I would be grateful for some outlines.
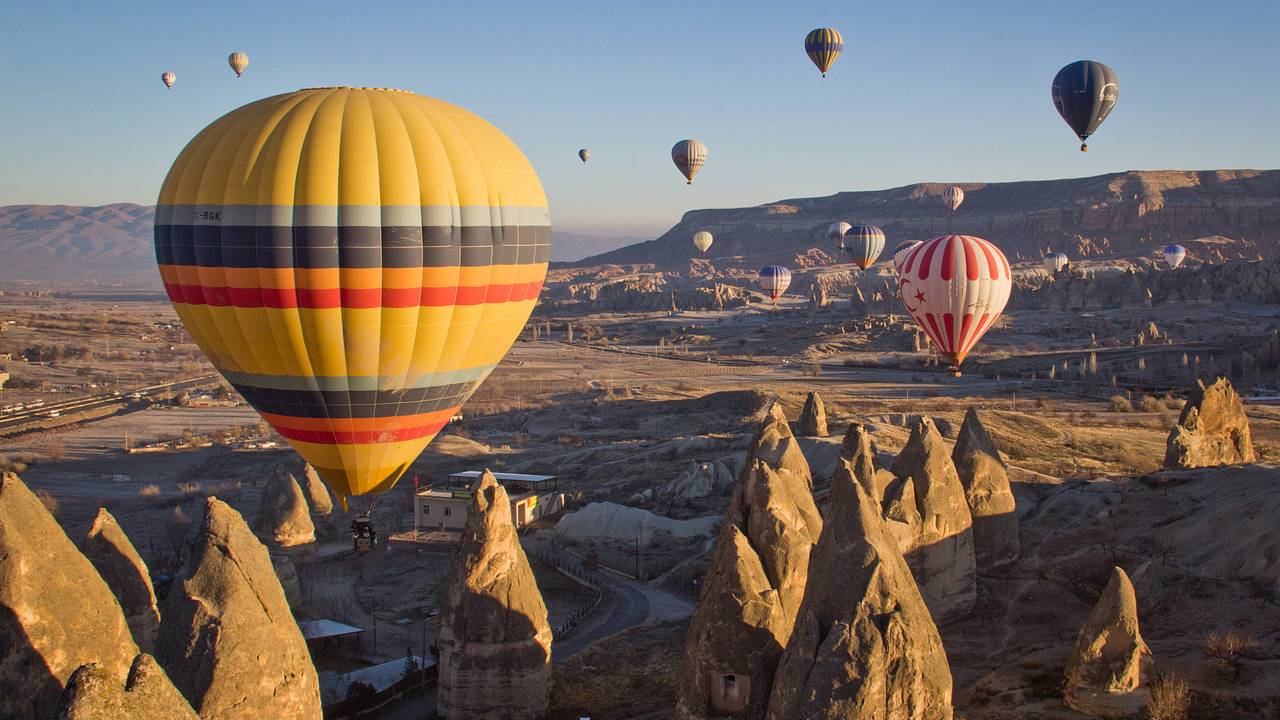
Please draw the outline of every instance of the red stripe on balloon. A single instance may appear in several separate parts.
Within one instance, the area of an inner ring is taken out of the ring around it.
[[[974,281],[978,279],[979,274],[976,259],[976,253],[973,246],[981,244],[975,238],[967,237],[962,237],[961,240],[963,246],[966,268],[966,276],[969,281]]]
[[[929,276],[933,256],[939,244],[944,238],[936,238],[926,243],[927,246],[921,259],[921,263],[918,276],[922,280],[926,280]]]
[[[979,241],[977,246],[982,250],[987,266],[988,274],[992,280],[998,279],[1000,270],[996,255],[992,250],[989,243]]]
[[[954,332],[954,328],[955,316],[951,313],[944,313],[943,318],[946,335],[948,343],[948,349],[953,351],[958,348]]]
[[[274,425],[274,429],[287,439],[313,443],[337,445],[362,445],[412,440],[434,435],[442,429],[449,420],[442,420],[424,425],[385,430],[350,431],[310,430]]]
[[[940,271],[940,276],[943,281],[947,281],[951,280],[954,274],[954,264],[955,260],[954,245],[956,240],[956,236],[950,236],[946,237]]]
[[[971,313],[965,313],[963,317],[959,337],[959,341],[956,346],[958,350],[962,351],[966,350],[973,328],[974,315]]]
[[[925,317],[928,325],[931,330],[931,336],[939,349],[944,352],[950,352],[950,348],[943,342],[943,336],[938,324],[934,313],[926,313]]]

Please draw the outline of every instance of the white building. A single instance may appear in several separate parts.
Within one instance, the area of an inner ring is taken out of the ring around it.
[[[432,484],[416,492],[414,507],[414,531],[457,530],[465,526],[472,485],[480,475],[480,471],[467,471],[451,474],[446,481]],[[506,490],[511,501],[513,521],[517,528],[523,527],[539,518],[553,514],[564,507],[564,497],[558,486],[558,479],[554,476],[513,473],[493,473],[494,477]]]

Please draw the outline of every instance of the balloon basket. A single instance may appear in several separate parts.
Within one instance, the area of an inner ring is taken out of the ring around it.
[[[1082,152],[1088,152],[1088,148],[1087,143],[1082,143],[1080,150]]]

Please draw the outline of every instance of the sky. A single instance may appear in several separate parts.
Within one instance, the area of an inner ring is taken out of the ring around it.
[[[1072,2],[757,2],[753,0],[539,1],[291,2],[33,2],[6,0],[0,9],[0,204],[153,203],[169,166],[187,141],[216,117],[256,99],[305,87],[335,85],[395,87],[450,101],[474,111],[506,132],[528,155],[547,190],[555,229],[603,234],[657,235],[694,208],[749,206],[782,199],[893,187],[918,182],[996,181],[1080,177],[1131,169],[1280,168],[1280,3],[1273,0]],[[1060,67],[1077,59],[1097,59],[1116,69],[1122,90],[1115,110],[1083,152],[1050,103],[1050,82]],[[845,35],[845,52],[824,80],[803,52],[804,35],[817,26],[833,26]],[[689,187],[669,160],[673,142],[692,136],[709,146],[708,164]],[[248,52],[252,64],[238,80],[225,62],[232,50]],[[167,91],[159,79],[165,69],[177,73],[177,85]],[[586,166],[575,155],[585,145],[593,154]]]

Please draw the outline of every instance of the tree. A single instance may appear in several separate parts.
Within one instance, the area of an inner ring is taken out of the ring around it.
[[[61,438],[52,438],[45,443],[45,454],[55,467],[65,454],[65,447]]]

